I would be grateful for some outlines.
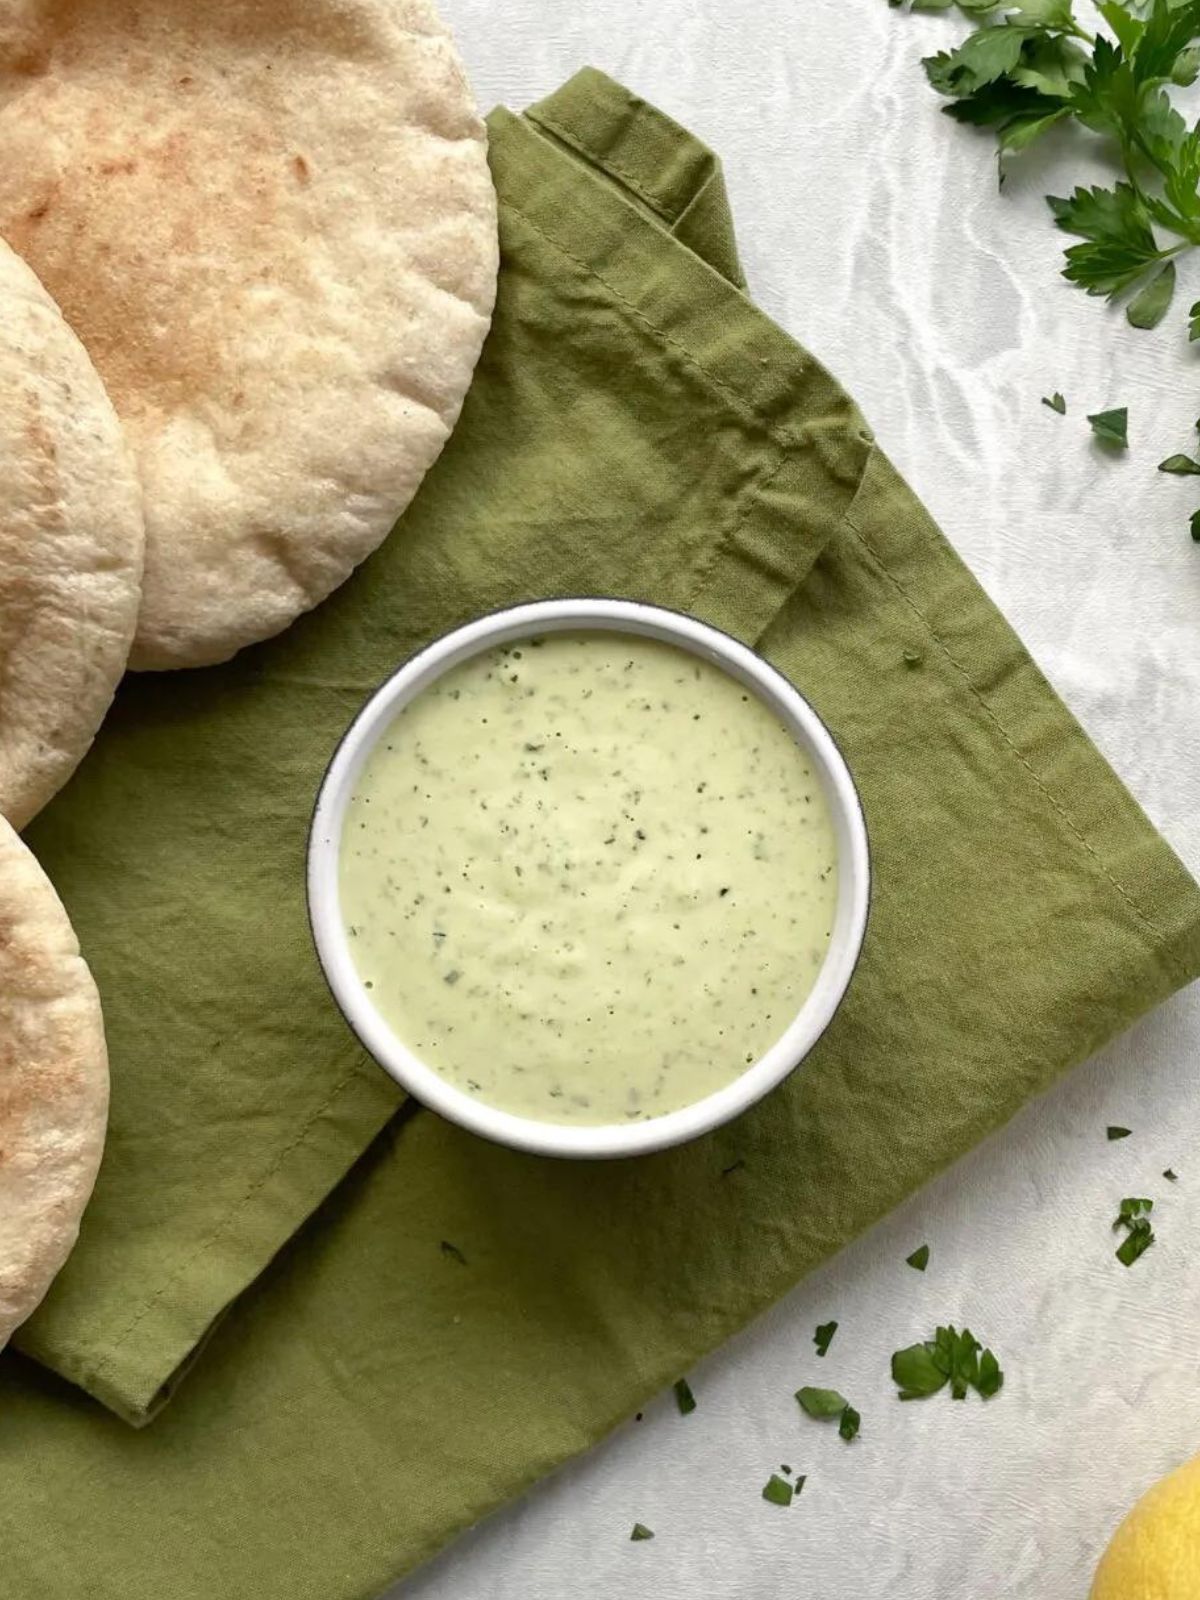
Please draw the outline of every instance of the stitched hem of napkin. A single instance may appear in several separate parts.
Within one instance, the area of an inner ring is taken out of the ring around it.
[[[746,287],[731,219],[720,160],[710,148],[670,116],[596,69],[586,66],[550,96],[527,108],[523,116],[613,179],[658,217],[685,244],[693,248],[740,290]]]
[[[16,1340],[23,1353],[51,1367],[136,1428],[150,1423],[169,1401],[233,1300],[261,1274],[272,1258],[337,1185],[374,1137],[398,1111],[398,1090],[374,1063],[360,1058],[247,1188],[242,1198],[167,1276],[118,1334],[103,1345],[73,1357],[40,1349],[36,1336]]]
[[[717,531],[697,561],[687,610],[751,643],[758,639],[837,530],[859,486],[873,440],[857,407],[833,377],[739,291],[735,284],[668,233],[656,217],[635,208],[600,176],[524,120],[500,108],[489,121],[493,162],[501,173],[535,143],[541,158],[517,202],[506,199],[502,209],[555,253],[564,271],[601,288],[624,315],[632,335],[648,339],[730,411],[751,438],[758,436],[769,451],[726,527]],[[669,277],[656,268],[668,238],[676,252]]]

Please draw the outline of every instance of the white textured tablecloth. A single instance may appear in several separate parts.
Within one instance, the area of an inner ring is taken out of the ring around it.
[[[1164,1007],[852,1247],[692,1375],[699,1410],[683,1419],[669,1396],[593,1453],[469,1536],[403,1588],[404,1600],[1008,1600],[1083,1600],[1094,1564],[1119,1516],[1151,1481],[1200,1448],[1200,988]],[[586,63],[608,70],[701,134],[723,156],[751,292],[763,307],[831,367],[858,400],[885,446],[1114,766],[1194,871],[1200,871],[1200,552],[1186,532],[1198,484],[1155,473],[1160,458],[1196,444],[1200,363],[1186,342],[1184,310],[1200,293],[1200,260],[1185,265],[1176,306],[1158,331],[1141,333],[1058,278],[1061,244],[1041,196],[1105,170],[1070,134],[1025,157],[998,195],[991,143],[942,118],[917,62],[966,30],[961,18],[900,16],[880,0],[441,0],[466,54],[481,102],[521,108]],[[967,1322],[1001,1357],[1007,1384],[995,1402],[898,1404],[888,1370],[889,1353],[947,1321]],[[863,1413],[862,1435],[852,1446],[799,1414],[792,1391],[808,1382],[839,1386]],[[1111,1219],[1125,1194],[1153,1195],[1159,1243],[1128,1272],[1115,1261]],[[1113,461],[1092,444],[1084,413],[1122,404],[1129,406],[1131,450]],[[801,1499],[787,1511],[760,1500],[764,1479],[784,1462],[810,1475]],[[841,1324],[827,1359],[813,1357],[813,1325],[833,1317]],[[924,1277],[903,1261],[924,1240],[933,1252]],[[1038,403],[1056,388],[1068,398],[1066,419]],[[635,1519],[655,1529],[654,1542],[628,1542]],[[1108,1144],[1106,1123],[1129,1125],[1133,1137]]]

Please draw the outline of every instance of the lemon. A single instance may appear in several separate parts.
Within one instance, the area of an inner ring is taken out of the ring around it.
[[[1200,1600],[1200,1457],[1195,1458],[1153,1486],[1134,1507],[1117,1530],[1100,1563],[1093,1583],[1090,1600]]]

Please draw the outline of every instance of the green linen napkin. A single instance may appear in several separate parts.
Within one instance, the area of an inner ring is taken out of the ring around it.
[[[745,298],[717,163],[686,132],[600,74],[586,72],[521,118],[499,109],[490,120],[504,259],[497,319],[458,432],[394,538],[332,601],[277,640],[209,673],[130,681],[79,778],[29,835],[61,887],[105,995],[114,1069],[113,1126],[104,1172],[77,1253],[39,1316],[0,1364],[0,1545],[15,1594],[202,1600],[224,1593],[274,1600],[365,1600],[469,1524],[606,1431],[1065,1070],[1200,971],[1200,895],[885,458],[834,381]],[[308,814],[328,751],[363,697],[410,649],[469,615],[534,594],[631,594],[692,611],[753,642],[807,692],[842,744],[862,791],[873,843],[875,898],[865,954],[846,1004],[804,1070],[741,1121],[690,1147],[635,1161],[595,1165],[540,1160],[487,1145],[408,1105],[356,1048],[325,994],[305,928],[301,873]],[[130,1429],[160,1408],[207,1339],[195,1372],[150,1429]]]

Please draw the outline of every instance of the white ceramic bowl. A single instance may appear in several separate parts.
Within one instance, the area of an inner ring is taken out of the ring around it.
[[[688,616],[638,603],[603,599],[567,599],[528,604],[483,617],[435,641],[404,664],[366,703],[335,753],[320,790],[310,832],[307,875],[309,914],[318,954],[334,998],[357,1036],[378,1063],[421,1103],[477,1134],[534,1153],[581,1158],[621,1157],[653,1151],[689,1140],[731,1120],[774,1088],[800,1064],[823,1033],[843,997],[856,966],[868,919],[870,871],[867,834],[860,801],[844,760],[821,720],[791,683],[748,648],[723,633]],[[838,848],[839,893],[830,945],[816,983],[797,1016],[774,1045],[726,1086],[690,1106],[632,1125],[562,1125],[524,1117],[495,1108],[452,1085],[408,1049],[377,1012],[355,968],[339,904],[338,857],[347,805],[369,754],[399,711],[437,678],[466,659],[495,646],[566,629],[619,631],[657,638],[707,659],[754,692],[774,710],[813,764],[828,803]]]

